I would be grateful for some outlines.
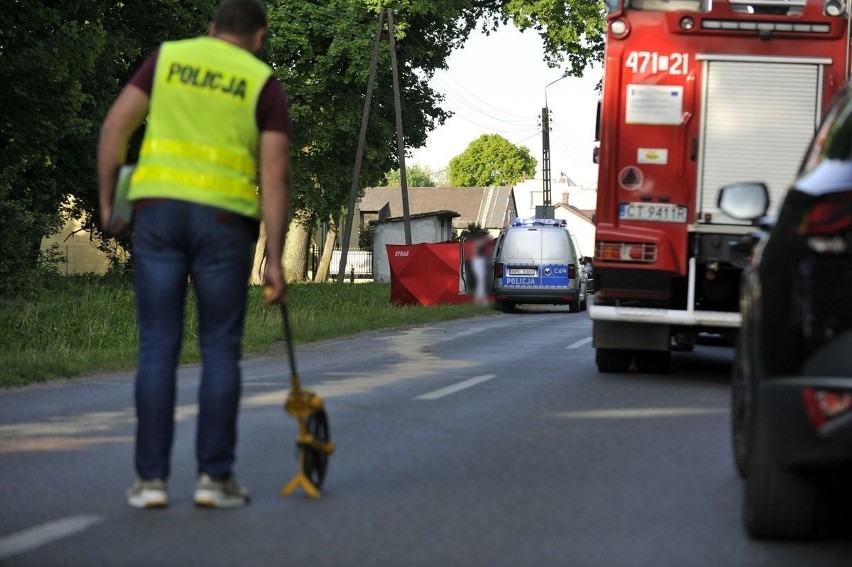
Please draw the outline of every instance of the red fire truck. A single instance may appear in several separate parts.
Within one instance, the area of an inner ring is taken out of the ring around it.
[[[759,180],[768,182],[773,205],[779,205],[821,117],[836,92],[847,80],[849,65],[849,14],[846,0],[606,0],[608,33],[596,153],[599,169],[594,263],[598,289],[590,309],[598,370],[605,372],[626,372],[633,361],[641,372],[667,372],[673,348],[690,349],[698,332],[718,333],[734,342],[739,324],[739,278],[747,252],[741,244],[754,228],[724,215],[717,206],[719,188],[728,183]]]

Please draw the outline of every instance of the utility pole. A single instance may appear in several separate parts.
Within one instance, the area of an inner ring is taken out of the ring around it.
[[[343,282],[346,275],[345,270],[354,216],[355,203],[360,182],[360,175],[370,111],[382,30],[384,25],[384,19],[387,15],[390,48],[393,76],[394,100],[396,119],[397,141],[400,166],[403,212],[406,244],[411,245],[410,217],[408,204],[407,181],[404,157],[404,141],[402,127],[401,109],[393,27],[393,9],[385,8],[378,13],[378,24],[375,36],[366,96],[352,180],[349,197],[346,220],[344,225],[341,255],[338,273],[338,281]]]
[[[398,157],[400,168],[401,195],[403,212],[405,241],[406,245],[412,245],[412,240],[410,222],[410,216],[407,185],[407,177],[405,163],[405,151],[403,131],[400,94],[394,32],[393,9],[387,8],[388,25],[393,84],[396,126]]]
[[[550,149],[550,141],[549,110],[547,106],[542,108],[541,118],[542,128],[542,165],[543,169],[542,173],[543,177],[543,205],[548,208],[551,204],[551,172]]]
[[[549,108],[547,100],[547,88],[568,76],[570,72],[566,69],[563,73],[562,76],[546,85],[544,91],[544,96],[545,104],[542,110],[541,116],[542,132],[542,166],[543,188],[543,208],[546,216],[543,218],[552,218],[551,195],[551,169],[550,146],[550,121]]]

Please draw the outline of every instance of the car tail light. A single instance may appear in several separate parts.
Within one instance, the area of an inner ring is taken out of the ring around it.
[[[494,269],[494,274],[495,278],[502,278],[504,274],[504,264],[502,263],[496,263]]]
[[[657,260],[658,254],[658,250],[656,244],[652,243],[637,243],[597,241],[596,246],[595,258],[603,261],[622,262],[652,263]]]
[[[805,408],[810,419],[815,428],[819,428],[829,421],[851,410],[852,410],[852,392],[848,391],[808,388],[803,388],[802,392]]]
[[[577,277],[576,266],[573,264],[569,264],[568,267],[568,278],[570,279],[574,279]]]
[[[815,202],[800,225],[800,234],[810,235],[834,235],[849,231],[852,227],[852,192],[833,194],[822,198]]]

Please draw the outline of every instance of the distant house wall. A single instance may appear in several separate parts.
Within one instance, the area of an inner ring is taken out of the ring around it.
[[[517,208],[515,204],[512,187],[506,186],[494,186],[490,187],[447,187],[409,188],[409,215],[415,215],[450,209],[458,213],[453,222],[454,228],[459,232],[467,228],[469,224],[475,224],[485,229],[497,231],[514,220]],[[381,220],[402,216],[403,210],[400,188],[390,187],[369,187],[364,190],[364,195],[358,202],[357,218],[363,225],[373,220]]]
[[[597,190],[581,187],[568,182],[561,182],[553,180],[551,184],[551,203],[554,207],[554,218],[565,220],[569,230],[576,238],[584,256],[594,256],[595,228],[591,218],[596,207]],[[515,201],[518,209],[517,214],[519,218],[535,218],[535,205],[543,205],[543,188],[542,179],[524,181],[514,187]]]
[[[594,256],[595,227],[588,218],[575,210],[565,206],[555,206],[554,217],[557,219],[564,219],[569,230],[576,238],[582,255],[585,256]]]
[[[59,233],[43,239],[41,245],[41,250],[45,251],[55,244],[59,254],[66,262],[58,265],[58,271],[65,275],[86,274],[84,273],[104,274],[108,271],[110,263],[108,255],[97,248],[100,241],[99,237],[93,237],[90,231],[81,231],[82,225],[79,219],[73,219],[68,221]],[[126,261],[128,257],[127,252],[116,245],[115,253],[122,261]]]
[[[390,282],[390,271],[386,247],[389,244],[406,244],[403,218],[397,217],[370,223],[374,226],[373,255],[373,281],[385,283]],[[410,216],[411,244],[445,242],[452,239],[452,219],[459,215],[451,211],[441,211],[433,213],[425,213]]]
[[[596,206],[597,191],[593,188],[586,188],[568,183],[551,181],[551,204],[555,205],[561,202],[568,204],[583,210],[594,210]],[[539,179],[523,181],[514,186],[514,195],[517,208],[517,215],[521,218],[533,218],[535,214],[535,205],[543,205],[543,182]]]

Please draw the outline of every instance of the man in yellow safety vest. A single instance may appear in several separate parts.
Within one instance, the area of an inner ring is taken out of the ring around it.
[[[190,277],[198,306],[202,369],[198,397],[199,410],[196,443],[198,477],[194,498],[197,506],[220,508],[245,506],[250,494],[237,483],[232,469],[236,459],[237,421],[241,387],[239,366],[250,270],[261,217],[266,226],[268,262],[264,277],[268,289],[264,301],[275,304],[285,298],[286,288],[280,262],[289,207],[291,122],[286,92],[267,65],[257,58],[266,30],[266,11],[262,0],[222,0],[206,37],[163,43],[140,68],[115,101],[103,123],[98,151],[99,192],[103,229],[115,232],[122,227],[112,221],[112,199],[118,169],[125,161],[129,137],[148,118],[138,163],[134,171],[128,195],[134,209],[133,261],[139,334],[139,349],[135,396],[138,421],[135,452],[136,483],[127,492],[127,504],[138,509],[168,506],[167,481],[169,477],[176,397],[176,371],[183,333],[184,303]]]

